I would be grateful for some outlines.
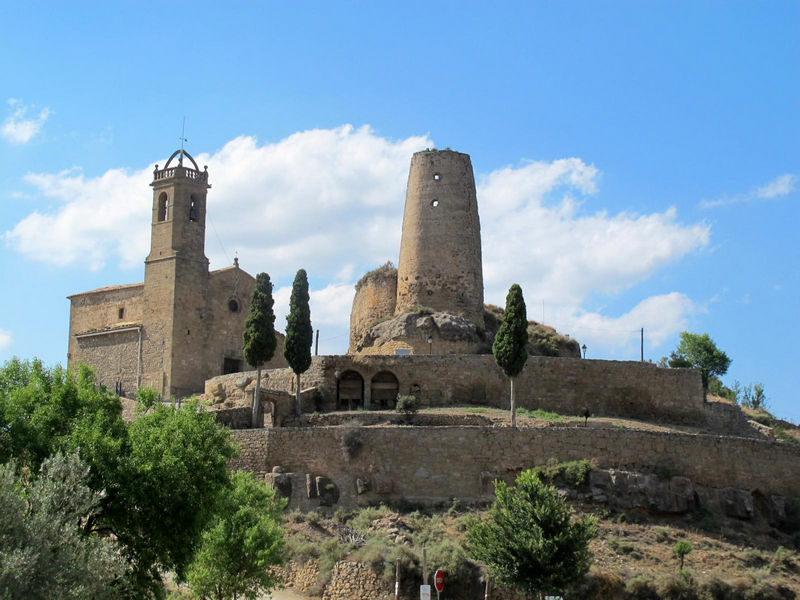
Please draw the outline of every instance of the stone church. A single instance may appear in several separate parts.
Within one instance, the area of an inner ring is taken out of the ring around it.
[[[181,149],[174,152],[163,169],[155,166],[151,186],[153,190],[150,251],[145,260],[144,282],[111,286],[71,295],[68,356],[70,368],[85,362],[93,367],[99,382],[123,395],[131,396],[140,385],[153,388],[166,397],[183,397],[203,391],[205,380],[218,375],[246,370],[242,349],[242,335],[256,279],[239,267],[237,258],[232,266],[210,271],[205,252],[207,193],[210,187],[207,166],[201,171],[189,153]],[[282,336],[278,335],[278,348],[270,367],[285,366],[282,355]]]

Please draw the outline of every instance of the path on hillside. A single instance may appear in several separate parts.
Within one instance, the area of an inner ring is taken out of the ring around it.
[[[308,597],[298,594],[288,588],[283,590],[276,590],[265,596],[262,596],[263,600],[271,599],[272,600],[308,600]]]

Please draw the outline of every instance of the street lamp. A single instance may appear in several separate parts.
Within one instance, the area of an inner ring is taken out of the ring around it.
[[[433,354],[432,353],[432,344],[433,340],[432,336],[429,335],[427,338],[427,342],[429,345],[429,355]]]
[[[586,344],[583,344],[581,348],[583,352],[583,357],[585,360],[586,356],[586,352],[587,348]]]

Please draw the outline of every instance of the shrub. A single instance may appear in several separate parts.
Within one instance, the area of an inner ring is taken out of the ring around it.
[[[396,411],[402,413],[407,416],[409,416],[417,413],[419,409],[419,404],[415,395],[405,395],[397,394]]]
[[[350,428],[344,434],[341,441],[341,447],[347,458],[350,459],[354,458],[363,445],[363,443],[359,431],[355,428]]]
[[[680,560],[680,570],[683,571],[685,557],[692,551],[692,545],[688,541],[682,540],[678,540],[673,547],[673,552],[674,556]]]
[[[582,578],[573,588],[562,596],[567,600],[620,600],[624,597],[625,585],[618,575],[611,573],[593,571]]]
[[[659,596],[656,588],[651,578],[645,575],[640,575],[628,581],[626,585],[626,591],[629,597],[633,600],[659,600]]]
[[[697,600],[699,599],[696,583],[690,571],[684,569],[675,574],[667,575],[660,578],[658,582],[658,590],[661,596],[665,600]]]
[[[700,589],[700,595],[703,600],[738,600],[742,597],[731,585],[715,576],[712,576],[701,584]]]
[[[654,531],[657,542],[664,543],[671,541],[671,531],[669,527],[655,527]]]
[[[794,565],[794,553],[790,550],[787,549],[780,545],[776,550],[769,570],[772,572],[780,570],[790,570]]]
[[[559,479],[571,487],[579,487],[587,483],[589,474],[591,470],[591,463],[585,459],[558,463],[555,459],[550,458],[544,467],[537,467],[533,470],[535,476],[539,477],[542,481],[552,484]]]

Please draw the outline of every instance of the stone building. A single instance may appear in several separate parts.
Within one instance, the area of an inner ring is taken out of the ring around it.
[[[70,366],[85,362],[93,367],[99,382],[123,395],[131,395],[140,386],[153,387],[165,397],[183,397],[203,391],[205,379],[247,369],[242,352],[242,335],[256,279],[239,267],[237,258],[232,266],[210,271],[205,252],[207,193],[210,188],[207,167],[201,171],[192,157],[182,149],[174,152],[162,170],[156,164],[151,185],[153,189],[150,252],[145,258],[144,283],[111,286],[71,295],[68,360]],[[282,356],[282,335],[270,367],[286,366]]]
[[[402,229],[400,256],[397,269],[387,265],[364,276],[357,285],[351,317],[350,354],[431,353],[435,345],[436,353],[476,353],[488,351],[484,312],[480,225],[473,171],[469,155],[449,150],[429,150],[413,154],[410,165]]]

